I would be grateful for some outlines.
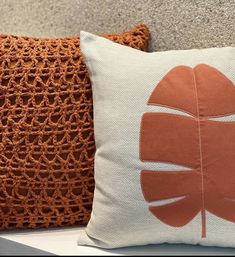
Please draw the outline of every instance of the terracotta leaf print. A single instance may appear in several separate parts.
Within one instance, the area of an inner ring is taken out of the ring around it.
[[[158,206],[150,204],[149,210],[160,220],[166,224],[175,227],[181,227],[189,223],[197,214],[201,213],[202,229],[202,237],[206,237],[206,216],[208,211],[218,217],[231,222],[235,222],[235,122],[229,121],[213,120],[213,118],[235,114],[235,88],[232,82],[226,76],[216,69],[203,63],[193,68],[185,66],[178,66],[169,71],[156,87],[149,98],[148,105],[158,105],[182,111],[188,115],[182,115],[166,113],[148,112],[143,114],[141,123],[140,146],[140,159],[145,162],[162,162],[175,164],[187,167],[190,170],[141,170],[141,184],[144,197],[147,202],[152,202],[177,198],[175,201]]]

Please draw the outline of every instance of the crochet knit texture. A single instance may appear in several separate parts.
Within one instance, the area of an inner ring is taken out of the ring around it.
[[[93,130],[92,107],[92,97],[91,86],[87,70],[83,62],[79,46],[80,42],[79,37],[52,39],[23,37],[8,35],[0,35],[0,183],[0,229],[49,227],[79,224],[86,224],[90,217],[94,187],[94,180],[93,175],[95,146]],[[122,34],[107,35],[103,36],[116,42],[135,48],[144,50],[148,44],[149,32],[145,25],[140,25],[130,31]]]

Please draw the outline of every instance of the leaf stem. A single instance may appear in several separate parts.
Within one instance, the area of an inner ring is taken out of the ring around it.
[[[206,238],[206,213],[205,209],[202,209],[201,213],[202,223],[202,238]]]
[[[201,174],[201,193],[202,209],[201,213],[202,219],[202,238],[205,238],[206,236],[206,219],[205,202],[205,198],[204,193],[205,195],[204,186],[204,176],[202,150],[201,125],[200,111],[198,97],[198,92],[196,79],[195,74],[192,70],[192,73],[194,82],[195,92],[195,96],[197,112],[198,133],[199,145],[200,166]]]

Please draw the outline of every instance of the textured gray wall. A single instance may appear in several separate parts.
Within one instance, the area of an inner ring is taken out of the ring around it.
[[[26,0],[0,0],[0,33],[8,33],[22,35],[44,36],[55,37],[69,35],[78,35],[81,29],[96,33],[119,31],[125,30],[140,22],[145,22],[150,28],[152,36],[152,50],[159,50],[180,49],[235,45],[235,0]]]

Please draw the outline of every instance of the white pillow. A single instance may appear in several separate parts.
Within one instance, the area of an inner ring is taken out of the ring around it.
[[[188,50],[146,53],[113,43],[106,39],[81,31],[81,47],[91,77],[93,92],[95,137],[97,150],[95,157],[95,180],[96,184],[92,215],[86,231],[78,240],[78,244],[108,248],[161,243],[182,243],[221,246],[235,246],[235,102],[235,48],[229,47],[223,48]]]

